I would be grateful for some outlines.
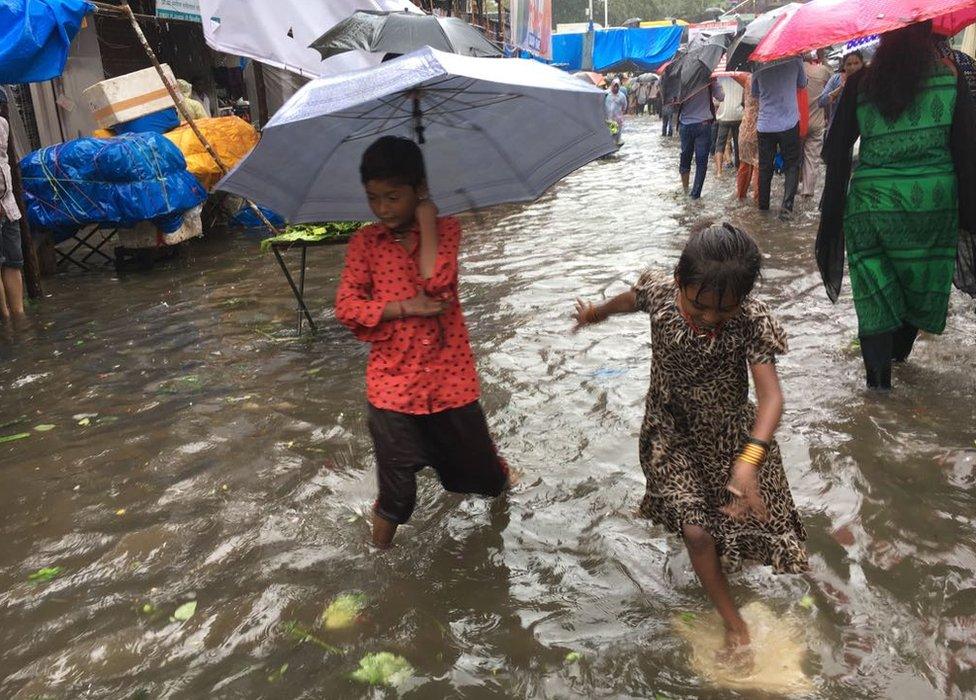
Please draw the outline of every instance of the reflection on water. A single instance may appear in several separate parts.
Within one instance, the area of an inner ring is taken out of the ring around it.
[[[976,335],[971,303],[955,295],[945,337],[920,341],[916,360],[897,372],[895,394],[879,398],[864,394],[850,297],[834,308],[822,292],[811,256],[817,216],[808,209],[789,227],[732,200],[733,177],[710,177],[700,204],[676,195],[676,143],[660,141],[656,121],[640,119],[619,156],[589,165],[530,206],[500,208],[469,220],[463,258],[463,292],[491,424],[506,455],[525,475],[517,492],[495,502],[451,496],[423,477],[416,516],[391,552],[377,556],[366,545],[373,479],[362,383],[366,349],[335,323],[328,309],[341,265],[341,249],[315,249],[307,289],[323,328],[316,337],[293,338],[294,312],[274,262],[247,239],[212,238],[167,269],[119,280],[103,274],[49,281],[53,297],[34,312],[30,329],[0,337],[0,425],[0,436],[27,431],[30,438],[0,445],[3,547],[0,551],[0,697],[372,697],[374,692],[348,679],[364,654],[387,651],[404,656],[416,671],[403,690],[410,697],[726,697],[729,692],[700,677],[672,620],[685,611],[705,615],[709,607],[679,542],[632,515],[643,488],[636,450],[649,362],[647,319],[623,317],[573,336],[568,331],[573,297],[616,293],[646,265],[672,266],[689,226],[723,216],[755,233],[766,256],[761,296],[772,304],[790,333],[791,351],[780,364],[788,405],[780,437],[796,501],[810,534],[811,576],[778,578],[753,568],[733,581],[738,600],[799,617],[809,649],[802,666],[818,698],[956,696],[976,693],[973,403]],[[316,626],[325,604],[344,591],[362,591],[370,603],[353,629],[332,632]],[[62,570],[49,582],[28,583],[30,573],[55,565]],[[198,603],[190,620],[171,620],[178,605]]]

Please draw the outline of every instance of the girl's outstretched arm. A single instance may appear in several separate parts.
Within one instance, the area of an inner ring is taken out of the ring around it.
[[[604,321],[611,315],[618,314],[633,313],[637,311],[637,301],[636,294],[632,289],[614,297],[602,304],[597,305],[577,299],[573,317],[576,322],[574,330],[578,330],[582,327]]]
[[[755,440],[768,445],[771,441],[778,426],[783,412],[784,400],[779,382],[775,364],[755,364],[750,366],[757,398],[757,414],[751,436]],[[758,474],[760,467],[738,458],[733,466],[728,488],[735,497],[729,505],[721,510],[731,517],[740,520],[751,515],[762,521],[767,517],[766,508],[761,496]]]

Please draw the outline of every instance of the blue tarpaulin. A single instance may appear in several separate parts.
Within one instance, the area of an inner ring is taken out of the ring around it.
[[[32,225],[58,232],[74,231],[88,224],[111,224],[129,228],[142,221],[152,221],[164,233],[174,232],[182,223],[183,213],[206,200],[206,192],[193,175],[188,172],[182,152],[167,137],[153,133],[129,134],[109,139],[82,138],[32,152],[22,159],[21,166],[29,220]]]
[[[595,30],[592,70],[599,72],[628,69],[639,71],[652,71],[673,58],[679,47],[682,34],[682,26],[666,26],[646,28],[615,28]],[[583,70],[583,52],[585,33],[557,34],[552,36],[554,62],[567,64],[570,71]]]
[[[65,66],[71,42],[79,30],[84,16],[95,7],[85,0],[0,0],[0,84],[14,84],[44,81],[61,75]]]

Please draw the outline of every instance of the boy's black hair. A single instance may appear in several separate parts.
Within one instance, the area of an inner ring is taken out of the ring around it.
[[[737,303],[741,303],[752,290],[761,270],[761,255],[757,244],[747,232],[726,223],[692,233],[678,261],[675,271],[678,284],[683,288],[693,284],[699,287],[698,295],[707,290],[715,291],[721,301],[728,292]]]
[[[397,184],[418,187],[426,183],[426,172],[422,153],[418,145],[412,140],[396,136],[383,136],[371,144],[363,154],[360,167],[361,180],[364,185],[371,180],[391,181]]]

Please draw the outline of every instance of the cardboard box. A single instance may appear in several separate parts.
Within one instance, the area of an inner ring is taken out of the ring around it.
[[[175,106],[174,102],[155,69],[153,67],[100,82],[86,89],[83,94],[99,127],[106,128]],[[162,69],[175,88],[177,82],[168,64],[163,64]]]

